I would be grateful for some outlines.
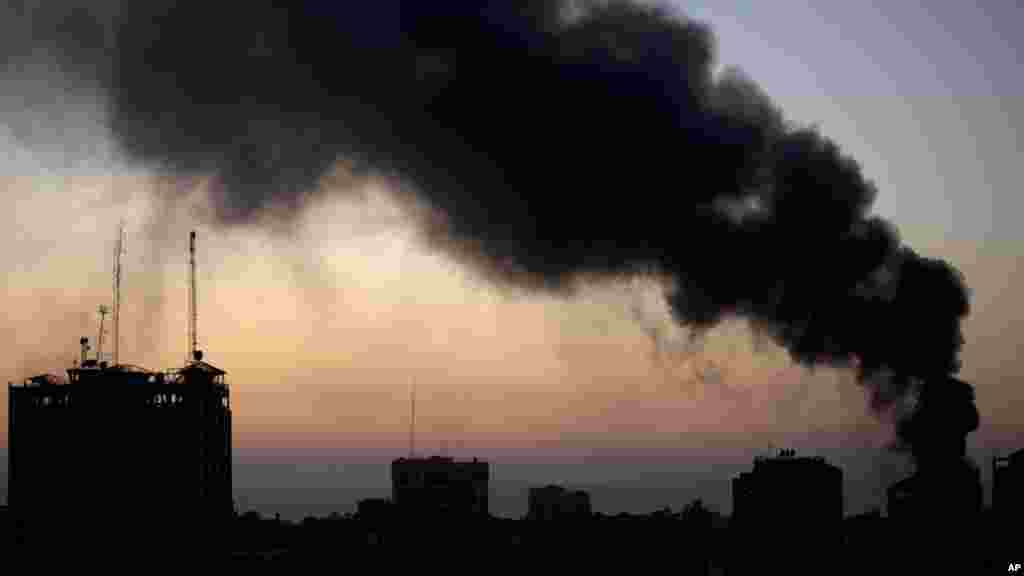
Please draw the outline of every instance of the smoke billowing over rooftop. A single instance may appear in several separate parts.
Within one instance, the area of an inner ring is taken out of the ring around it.
[[[99,64],[72,59],[69,65],[94,71],[109,98],[109,125],[126,154],[183,177],[210,175],[215,220],[224,225],[250,224],[266,213],[297,212],[340,159],[358,173],[388,178],[440,217],[424,221],[423,232],[431,243],[498,280],[540,289],[565,289],[576,279],[654,270],[673,284],[669,302],[678,322],[700,329],[739,314],[786,347],[799,363],[849,366],[871,390],[878,411],[916,401],[898,430],[916,455],[956,452],[959,440],[979,425],[971,387],[955,379],[969,294],[958,271],[945,262],[925,258],[901,243],[894,226],[870,213],[877,191],[853,159],[815,130],[791,125],[763,92],[737,71],[715,75],[715,39],[709,27],[672,13],[628,3],[484,2],[276,3],[258,0],[239,10],[221,3],[107,3],[113,26],[83,27],[111,38]]]

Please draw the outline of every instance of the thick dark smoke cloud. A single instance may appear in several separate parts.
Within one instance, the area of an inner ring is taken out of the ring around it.
[[[580,275],[620,274],[653,267],[677,283],[670,303],[678,320],[700,330],[731,314],[746,315],[805,364],[855,365],[878,411],[914,396],[918,407],[900,428],[902,440],[914,448],[944,437],[962,438],[978,424],[970,387],[950,378],[959,370],[960,321],[968,313],[968,294],[960,274],[947,263],[924,258],[902,245],[893,226],[869,213],[877,192],[855,161],[815,130],[790,126],[769,99],[739,73],[714,76],[715,38],[706,26],[666,12],[624,3],[593,3],[574,15],[558,2],[447,2],[279,3],[257,0],[238,8],[232,3],[131,2],[120,6],[106,87],[110,98],[111,128],[127,154],[182,174],[214,174],[215,217],[225,225],[249,223],[266,211],[299,210],[322,176],[340,157],[355,163],[361,172],[392,176],[445,218],[443,226],[428,229],[431,242],[503,280],[538,288],[561,288]]]

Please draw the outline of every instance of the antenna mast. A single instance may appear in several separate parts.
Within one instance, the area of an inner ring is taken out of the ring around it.
[[[197,329],[197,301],[195,249],[196,234],[194,230],[190,234],[189,250],[190,256],[190,299],[189,322],[189,358],[198,360]]]
[[[120,285],[122,272],[121,261],[121,255],[126,254],[124,222],[122,220],[118,228],[118,236],[115,248],[114,277],[114,296],[113,319],[113,351],[112,364],[117,365],[119,361],[119,330],[120,308]],[[101,310],[101,318],[104,313]]]
[[[100,305],[98,309],[100,317],[97,351],[97,361],[101,362],[103,357],[103,338],[105,331],[104,324],[105,316],[110,312],[110,308],[105,305]]]
[[[411,407],[410,430],[410,446],[409,457],[411,458],[415,457],[415,411],[416,391],[415,380],[413,377],[411,384]]]

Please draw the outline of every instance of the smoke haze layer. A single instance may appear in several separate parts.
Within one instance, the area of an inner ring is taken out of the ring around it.
[[[878,192],[855,161],[815,130],[790,125],[761,89],[735,71],[714,75],[715,39],[707,26],[666,11],[628,3],[490,2],[279,3],[257,0],[239,9],[212,3],[107,3],[94,17],[112,25],[81,29],[112,33],[112,48],[91,50],[67,62],[78,70],[95,72],[109,99],[109,126],[126,155],[183,176],[213,175],[210,191],[217,221],[224,225],[254,224],[269,211],[284,218],[301,210],[323,176],[343,158],[358,174],[385,176],[436,215],[421,226],[428,242],[501,282],[541,289],[565,290],[579,277],[610,276],[654,269],[674,285],[668,299],[676,321],[700,330],[733,315],[745,316],[805,365],[850,366],[870,390],[874,410],[885,411],[913,398],[913,407],[900,413],[900,439],[918,454],[956,455],[956,442],[925,449],[934,438],[962,438],[979,424],[970,386],[951,377],[959,371],[962,320],[968,313],[968,293],[960,273],[947,263],[922,257],[901,243],[894,226],[869,212]],[[102,62],[81,62],[91,53]]]

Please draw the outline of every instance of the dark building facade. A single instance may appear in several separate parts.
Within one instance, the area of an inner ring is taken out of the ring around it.
[[[13,537],[11,527],[11,520],[8,508],[6,505],[0,505],[0,552],[5,552],[13,545]]]
[[[1024,517],[1024,448],[1015,452],[1006,457],[993,459],[993,481],[992,508],[1001,518],[1014,518],[1018,519]]]
[[[965,460],[951,457],[947,462],[937,461],[918,462],[916,474],[890,486],[887,492],[887,511],[890,534],[900,543],[900,549],[896,554],[901,562],[892,566],[893,571],[900,572],[913,570],[942,571],[948,573],[981,573],[978,562],[984,560],[986,543],[983,534],[982,514],[983,492],[979,469]],[[921,554],[908,554],[907,550],[928,550]]]
[[[841,523],[844,511],[842,470],[821,458],[797,457],[793,451],[782,451],[778,457],[756,459],[752,471],[743,473],[732,481],[733,495],[733,519],[739,526],[770,524],[782,519],[819,528],[837,528]]]
[[[9,386],[9,504],[20,544],[44,543],[56,538],[74,541],[101,535],[110,542],[172,535],[180,543],[203,528],[212,528],[233,517],[231,458],[231,409],[225,372],[198,360],[177,371],[154,372],[127,365],[107,367],[88,359],[69,371],[66,382],[53,376],[40,376]]]
[[[396,512],[403,515],[426,516],[441,516],[451,519],[485,518],[489,516],[489,463],[475,459],[471,461],[459,461],[445,457],[429,457],[425,458],[401,458],[393,461],[391,467],[392,489],[392,500]]]
[[[842,470],[820,458],[796,456],[794,451],[784,450],[776,457],[755,459],[753,470],[741,474],[732,481],[733,510],[731,522],[731,529],[739,547],[745,551],[742,557],[753,562],[751,566],[736,566],[740,570],[764,570],[767,561],[778,556],[778,550],[799,545],[813,551],[823,551],[835,548],[841,544],[844,509]],[[796,562],[800,558],[787,558],[786,563]],[[809,562],[814,562],[810,557],[804,557]],[[793,567],[785,563],[784,568]]]
[[[368,519],[375,520],[381,518],[387,518],[393,512],[393,506],[390,500],[383,498],[369,498],[358,501],[357,506],[357,517],[361,519]]]
[[[983,503],[983,491],[979,470],[962,461],[939,469],[925,469],[908,478],[895,483],[887,489],[887,509],[888,517],[898,523],[911,523],[929,525],[950,520],[958,521],[966,517],[971,517],[981,512]]]
[[[550,520],[585,519],[591,517],[592,513],[590,496],[587,492],[569,490],[560,486],[551,485],[547,486],[530,488],[528,494],[528,509],[527,518],[531,520]]]

